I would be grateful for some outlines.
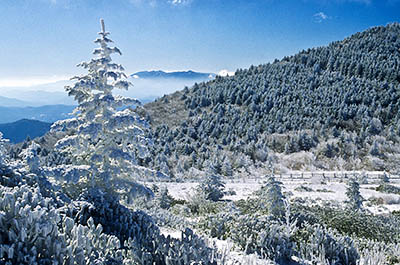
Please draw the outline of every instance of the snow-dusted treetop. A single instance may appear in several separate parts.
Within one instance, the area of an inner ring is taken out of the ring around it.
[[[110,33],[105,31],[104,21],[101,20],[101,31],[98,38],[94,42],[100,46],[93,51],[95,57],[87,62],[83,62],[77,65],[88,70],[86,75],[73,77],[72,80],[77,80],[73,86],[66,86],[66,90],[70,96],[73,96],[79,105],[74,111],[76,118],[56,122],[52,127],[52,131],[67,132],[66,136],[57,142],[56,147],[70,157],[74,166],[89,166],[86,176],[88,180],[95,180],[106,185],[111,178],[114,183],[119,179],[130,180],[136,175],[155,173],[152,171],[139,166],[139,158],[145,158],[148,154],[147,146],[151,143],[145,136],[145,131],[148,126],[145,121],[136,114],[131,107],[141,104],[138,100],[120,96],[114,96],[111,91],[115,88],[128,89],[131,83],[127,81],[124,69],[120,64],[113,63],[111,55],[116,53],[121,54],[119,48],[107,46],[113,41],[109,38]],[[61,175],[63,179],[78,179],[75,177],[67,177],[64,171]]]
[[[100,46],[93,51],[93,54],[98,56],[87,62],[80,62],[77,66],[82,67],[88,70],[88,74],[83,76],[78,76],[71,78],[78,81],[72,86],[67,86],[66,89],[70,96],[74,96],[75,100],[79,103],[86,101],[93,95],[92,91],[98,91],[107,96],[111,95],[113,88],[128,89],[131,83],[126,80],[127,76],[124,74],[122,65],[118,64],[112,62],[111,55],[115,53],[122,55],[121,51],[116,47],[109,47],[108,44],[114,42],[108,37],[110,33],[105,31],[104,21],[101,20],[102,31],[98,33],[99,37],[94,42]],[[129,99],[132,101],[127,103],[141,104],[136,100]]]

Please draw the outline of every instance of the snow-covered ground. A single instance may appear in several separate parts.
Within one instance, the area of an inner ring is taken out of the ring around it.
[[[341,177],[337,178],[328,178],[324,179],[320,176],[306,177],[302,179],[280,178],[277,175],[277,180],[282,181],[282,189],[289,199],[297,198],[310,199],[317,201],[328,201],[338,203],[343,203],[346,199],[346,179]],[[400,210],[400,195],[383,193],[375,190],[378,185],[379,180],[375,178],[367,180],[368,184],[360,184],[360,192],[365,200],[364,207],[376,214],[381,214],[396,210]],[[250,178],[246,179],[225,179],[225,190],[230,192],[231,195],[226,195],[224,199],[234,201],[247,198],[250,196],[264,184],[265,178]],[[175,198],[185,200],[193,194],[193,189],[199,184],[196,182],[186,182],[182,183],[170,182],[157,183],[158,186],[166,186],[170,194]],[[372,198],[380,199],[384,203],[380,205],[374,205],[367,200]],[[400,187],[400,179],[395,178],[390,181],[391,184]],[[297,190],[301,185],[311,189],[313,191],[305,191]],[[333,174],[332,172],[326,174]]]
[[[282,182],[282,189],[287,198],[291,200],[298,198],[306,199],[318,203],[328,202],[341,204],[347,199],[346,192],[347,184],[347,179],[341,175],[335,178],[317,175],[300,178],[280,178],[276,175],[276,179]],[[360,192],[364,200],[363,207],[374,214],[386,214],[395,210],[400,211],[400,195],[383,193],[375,190],[379,185],[379,179],[375,178],[364,179],[360,186]],[[219,256],[228,257],[224,265],[243,264],[267,265],[276,263],[261,258],[254,254],[248,256],[229,240],[222,240],[210,238],[199,231],[195,231],[208,241],[208,245],[217,250]],[[248,198],[264,184],[267,178],[225,179],[225,190],[231,195],[225,195],[223,199],[235,201]],[[158,187],[165,186],[174,198],[186,200],[192,195],[199,182],[162,182],[156,183]],[[181,238],[181,231],[169,228],[162,227],[161,232],[165,235],[169,235],[175,238]],[[389,184],[400,187],[400,179],[391,179]]]

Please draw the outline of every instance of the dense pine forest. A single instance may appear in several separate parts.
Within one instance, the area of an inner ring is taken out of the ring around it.
[[[217,76],[215,80],[195,85],[146,105],[139,111],[150,120],[156,147],[153,154],[158,158],[153,164],[167,174],[179,176],[189,169],[207,170],[212,167],[220,174],[228,176],[238,169],[248,173],[249,168],[262,170],[271,162],[279,173],[289,170],[385,170],[396,174],[399,170],[400,146],[400,25],[395,23],[385,26],[375,27],[324,47],[309,49],[292,56],[266,64],[237,70],[234,76],[228,77]]]

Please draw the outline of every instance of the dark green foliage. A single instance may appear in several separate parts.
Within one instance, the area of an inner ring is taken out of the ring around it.
[[[298,255],[306,260],[314,260],[313,265],[317,261],[315,257],[322,257],[323,261],[327,260],[331,264],[344,264],[355,265],[360,256],[355,246],[352,238],[347,236],[342,236],[336,233],[334,230],[316,225],[314,226],[306,225],[301,230],[299,229],[294,237],[294,241],[296,241],[298,245]],[[320,258],[319,262],[321,262]]]
[[[336,230],[343,235],[352,236],[385,242],[399,243],[400,237],[400,222],[398,219],[394,219],[390,217],[380,216],[375,216],[366,212],[354,211],[347,209],[332,208],[330,207],[312,206],[312,207],[295,204],[292,210],[295,216],[301,224],[306,222],[312,224],[318,224],[326,226]]]
[[[387,193],[398,194],[400,195],[400,188],[386,183],[382,183],[384,184],[380,184],[376,189],[376,191]]]

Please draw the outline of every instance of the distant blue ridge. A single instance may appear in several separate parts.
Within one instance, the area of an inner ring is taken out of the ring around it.
[[[162,79],[160,78],[169,79],[211,79],[217,76],[213,73],[203,73],[191,71],[192,70],[186,71],[166,72],[159,70],[157,71],[143,71],[132,74],[131,77],[138,76],[139,78],[148,79]]]
[[[47,133],[50,129],[52,123],[43,122],[35,120],[23,119],[10,123],[0,124],[0,130],[3,134],[3,138],[9,139],[11,143],[16,143],[23,142],[28,136],[32,139],[42,136]]]

